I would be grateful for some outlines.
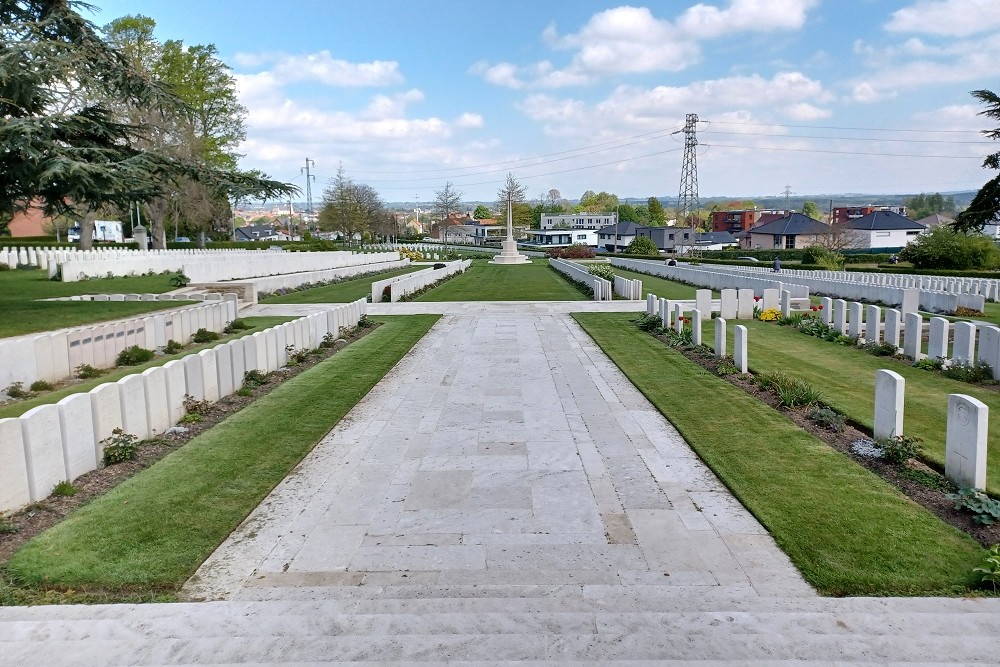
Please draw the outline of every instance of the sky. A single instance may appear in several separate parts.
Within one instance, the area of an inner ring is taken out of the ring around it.
[[[574,200],[588,190],[612,192],[620,197],[676,197],[680,186],[686,114],[696,114],[698,194],[739,197],[848,193],[907,193],[976,190],[992,175],[981,167],[983,156],[1000,148],[979,133],[995,126],[968,92],[983,88],[1000,92],[1000,0],[711,0],[701,3],[665,1],[631,5],[600,1],[286,0],[91,0],[101,11],[86,16],[100,26],[126,14],[143,14],[157,21],[156,37],[215,46],[234,74],[241,102],[248,111],[242,165],[305,188],[305,159],[313,160],[315,201],[341,165],[349,179],[375,187],[387,202],[430,202],[448,181],[470,201],[492,201],[509,171],[536,201],[553,189]]]

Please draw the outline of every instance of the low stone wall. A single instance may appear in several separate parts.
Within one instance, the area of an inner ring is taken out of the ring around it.
[[[367,310],[364,299],[258,332],[123,378],[117,382],[101,384],[89,392],[71,395],[54,404],[38,406],[16,418],[0,419],[0,512],[9,512],[46,498],[58,482],[73,479],[100,466],[103,459],[102,441],[117,427],[142,439],[161,433],[184,416],[183,400],[186,394],[201,400],[215,401],[239,388],[246,370],[273,371],[286,363],[286,345],[296,349],[317,348],[327,333],[337,336],[343,327],[355,326]]]
[[[374,272],[387,271],[406,267],[410,265],[410,260],[405,258],[400,260],[397,253],[373,255],[380,258],[393,255],[398,259],[359,264],[348,267],[317,271],[293,273],[248,279],[240,282],[252,284],[258,292],[272,293],[280,289],[293,289],[305,284],[324,282],[340,278],[348,278]],[[358,255],[364,257],[367,255]]]
[[[618,258],[611,258],[610,263],[615,266],[636,272],[659,276],[672,280],[717,290],[728,289],[752,289],[755,293],[762,294],[765,289],[776,289],[780,293],[783,289],[791,292],[792,298],[804,298],[810,296],[808,287],[786,283],[776,278],[766,278],[754,276],[733,274],[714,270],[715,267],[702,266],[692,267],[683,265],[669,266],[661,262],[649,260],[633,260]]]
[[[69,378],[78,366],[86,364],[99,368],[115,367],[117,355],[126,348],[134,345],[153,350],[164,347],[169,339],[187,343],[195,332],[201,328],[220,333],[236,316],[236,301],[220,299],[174,310],[158,311],[148,315],[45,333],[0,339],[0,389],[14,382],[21,382],[27,385],[37,380],[56,382]]]
[[[396,302],[406,295],[420,290],[456,273],[462,273],[468,269],[472,262],[471,260],[448,262],[444,268],[421,271],[403,276],[398,280],[391,281],[388,285],[390,289],[390,302]]]
[[[588,286],[593,290],[593,300],[598,301],[608,301],[613,300],[613,286],[611,282],[589,273],[588,269],[574,262],[561,259],[549,258],[549,265],[567,276],[572,280]]]

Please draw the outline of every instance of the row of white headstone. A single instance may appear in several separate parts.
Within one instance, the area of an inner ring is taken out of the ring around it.
[[[820,312],[824,322],[841,334],[857,338],[864,343],[887,343],[901,350],[904,355],[916,361],[926,357],[954,365],[970,365],[976,363],[986,363],[993,369],[994,379],[1000,380],[1000,328],[992,326],[978,327],[971,322],[952,322],[942,317],[932,317],[929,322],[926,355],[923,347],[924,319],[919,313],[902,313],[895,309],[885,309],[883,322],[883,309],[878,306],[823,297]]]
[[[267,250],[227,249],[143,250],[136,248],[115,248],[98,247],[88,250],[81,250],[73,247],[20,246],[0,248],[0,264],[5,264],[11,268],[21,265],[47,269],[50,263],[56,264],[70,260],[100,260],[139,257],[177,257],[181,256],[194,257],[223,253],[235,255],[265,252]]]
[[[704,265],[692,266],[680,263],[672,266],[653,260],[636,260],[613,257],[609,261],[614,266],[640,273],[661,277],[674,281],[686,283],[698,287],[717,290],[732,289],[749,289],[759,294],[768,289],[782,291],[789,290],[794,299],[809,298],[809,288],[804,286],[785,284],[777,277],[752,276],[718,271],[714,265]]]
[[[696,290],[694,303],[689,300],[675,301],[657,298],[656,294],[648,293],[646,311],[648,315],[659,315],[665,322],[664,311],[672,313],[675,303],[683,305],[691,304],[705,316],[710,316],[714,311],[725,320],[753,319],[755,311],[777,310],[784,316],[788,316],[797,311],[807,309],[809,302],[807,298],[793,298],[791,291],[768,288],[762,291],[762,295],[758,297],[752,289],[727,289],[720,290],[720,300],[713,300],[711,290],[705,289]]]
[[[948,394],[946,437],[945,475],[959,487],[981,489],[986,487],[989,406],[972,396],[961,394]],[[890,370],[883,369],[876,372],[873,437],[877,440],[904,435],[904,408],[905,378]]]
[[[593,301],[613,301],[613,287],[612,282],[589,273],[588,269],[578,263],[562,259],[550,258],[549,265],[576,282],[582,283],[593,290]]]
[[[373,281],[371,285],[371,303],[378,303],[382,301],[385,288],[390,287],[389,302],[395,302],[407,295],[429,286],[449,276],[466,271],[471,265],[471,260],[450,261],[442,268],[438,269],[430,268],[399,276]]]
[[[73,394],[56,403],[36,407],[15,418],[0,419],[0,512],[12,511],[48,496],[57,483],[73,479],[100,466],[103,459],[103,443],[117,427],[141,440],[163,432],[183,416],[185,396],[214,402],[240,388],[246,371],[273,372],[288,362],[288,348],[295,350],[317,348],[328,333],[338,336],[343,328],[355,326],[366,311],[366,300],[362,299],[267,329],[123,378],[116,382],[104,383],[86,393]]]
[[[933,312],[954,312],[959,306],[982,312],[987,296],[983,294],[908,286],[901,281],[891,282],[887,278],[882,281],[882,274],[856,274],[852,272],[831,272],[792,270],[783,270],[776,274],[765,268],[722,265],[699,265],[698,270],[718,273],[750,280],[760,280],[772,275],[772,280],[781,280],[790,289],[794,286],[800,286],[813,292],[825,294],[838,298],[858,300],[866,302],[879,302],[898,306],[903,313],[921,310]],[[991,291],[996,280],[991,279],[984,281]]]
[[[17,382],[29,385],[37,380],[60,382],[70,377],[79,366],[88,365],[98,368],[109,368],[115,366],[119,354],[128,347],[137,346],[150,350],[162,349],[171,339],[186,345],[197,330],[202,329],[219,333],[236,318],[236,301],[224,299],[167,311],[159,311],[148,315],[45,333],[0,339],[0,388]]]
[[[614,293],[628,300],[641,300],[643,289],[641,280],[635,279],[628,279],[615,274],[613,283],[614,289]]]

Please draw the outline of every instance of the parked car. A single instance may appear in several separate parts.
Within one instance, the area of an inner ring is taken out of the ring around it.
[[[189,237],[179,236],[174,239],[175,244],[176,243],[191,243],[191,239]]]
[[[757,258],[753,257],[746,256],[748,257],[738,257],[737,260],[742,261],[755,262],[757,262],[761,261]]]

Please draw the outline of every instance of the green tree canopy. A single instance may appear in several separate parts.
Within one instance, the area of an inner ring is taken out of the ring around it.
[[[933,214],[942,213],[954,215],[956,208],[954,197],[951,196],[945,197],[939,193],[928,194],[921,193],[904,201],[907,210],[907,214],[911,219],[918,220]]]
[[[900,251],[900,259],[910,262],[918,269],[951,269],[956,270],[995,269],[1000,267],[1000,251],[991,238],[983,234],[958,232],[946,226],[939,226],[920,236]]]
[[[619,204],[619,200],[617,196],[613,194],[605,192],[595,193],[589,190],[581,196],[579,205],[575,208],[581,212],[597,213],[614,211]]]
[[[975,196],[967,209],[958,215],[953,226],[957,231],[981,231],[984,227],[1000,218],[1000,174],[985,183]],[[978,90],[970,93],[987,106],[980,114],[1000,122],[1000,96],[988,90]],[[1000,170],[1000,151],[985,157],[983,164],[984,169]],[[985,131],[981,132],[990,139],[1000,139],[1000,127]]]
[[[624,203],[626,204],[620,204],[618,208],[618,217],[619,221],[623,221],[640,222],[640,218],[635,207],[630,204]]]
[[[492,218],[492,214],[488,207],[484,205],[478,205],[475,209],[473,213],[473,218],[477,220],[481,220],[488,219]]]
[[[823,215],[815,202],[811,201],[805,201],[803,204],[801,213],[815,220],[823,220]]]
[[[652,226],[663,226],[666,222],[666,215],[662,204],[658,198],[654,197],[650,197],[647,201],[647,205],[649,213],[649,224]]]
[[[624,252],[628,254],[643,255],[658,255],[659,251],[654,242],[649,237],[641,236],[635,236],[626,248]]]

